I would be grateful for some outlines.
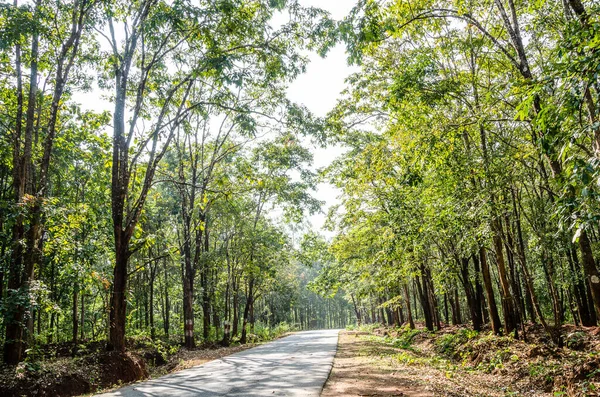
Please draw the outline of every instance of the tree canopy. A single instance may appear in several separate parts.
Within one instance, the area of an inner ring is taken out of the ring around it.
[[[596,1],[438,0],[359,0],[346,18],[335,22],[326,11],[293,0],[164,0],[46,2],[34,0],[0,4],[0,296],[5,364],[19,364],[30,347],[61,341],[104,340],[108,350],[125,351],[128,335],[175,341],[192,350],[197,342],[246,343],[257,328],[287,322],[299,328],[343,327],[351,323],[381,322],[412,327],[421,319],[431,331],[452,322],[526,339],[526,322],[540,323],[554,344],[562,346],[561,324],[597,325],[600,312],[600,278],[598,258],[600,232],[599,9]],[[311,51],[323,55],[340,42],[358,71],[349,77],[335,107],[322,119],[288,98],[288,85],[305,72]],[[325,181],[342,192],[328,214],[329,239],[307,226],[309,215],[319,212],[324,200],[315,189]],[[343,153],[322,170],[313,169],[315,147],[342,147]],[[80,102],[88,97],[103,98],[110,108]]]

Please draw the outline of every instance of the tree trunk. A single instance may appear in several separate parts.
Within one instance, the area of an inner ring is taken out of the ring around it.
[[[455,312],[453,312],[453,321],[454,325],[457,325],[462,324],[462,319],[460,305],[460,300],[458,290],[458,288],[454,288],[454,308]]]
[[[210,299],[208,287],[208,276],[206,266],[204,263],[202,270],[201,276],[202,292],[202,300],[203,322],[203,338],[206,342],[209,338],[210,332]]]
[[[163,328],[165,336],[167,340],[169,339],[170,329],[170,306],[168,286],[167,258],[163,258],[164,282],[164,311]]]
[[[505,237],[505,248],[507,255],[509,270],[512,293],[515,311],[518,323],[522,325],[525,321],[526,316],[522,293],[520,286],[518,269],[516,269],[515,258],[514,254],[515,250],[513,234],[513,229],[508,212],[504,216],[504,221],[506,229]]]
[[[448,299],[447,293],[448,292],[444,293],[444,320],[446,324],[449,324],[449,318]],[[454,309],[452,309],[453,313],[453,315],[454,317]],[[453,317],[453,321],[454,322],[455,317],[454,319]]]
[[[469,257],[460,259],[456,258],[460,266],[460,275],[459,279],[462,284],[471,316],[471,320],[473,325],[473,329],[477,331],[481,330],[483,323],[481,308],[481,304],[478,296],[475,296],[476,292],[471,284],[469,270]],[[456,288],[456,292],[458,295],[458,291]]]
[[[597,319],[590,293],[588,295],[588,288],[586,288],[586,280],[584,275],[582,278],[581,269],[581,264],[580,264],[575,246],[571,243],[570,248],[570,256],[569,256],[572,275],[574,279],[573,283],[575,291],[575,295],[578,303],[578,310],[583,326],[597,326]]]
[[[501,231],[501,227],[498,219],[496,218],[493,222],[494,233],[492,238],[495,252],[501,289],[502,303],[504,318],[504,327],[506,335],[508,335],[514,331],[516,332],[518,320],[516,314],[514,300],[510,290],[510,284],[508,278],[502,244]]]
[[[242,331],[240,341],[241,344],[245,344],[247,341],[247,326],[249,319],[250,309],[253,303],[253,296],[254,292],[253,289],[254,283],[254,279],[252,276],[249,281],[247,301],[245,307],[243,317]]]
[[[351,297],[355,314],[357,319],[357,323],[359,327],[360,326],[362,322],[361,319],[361,314],[359,308],[358,308],[356,300],[353,294],[351,294]]]
[[[238,289],[234,289],[233,294],[233,320],[232,333],[232,337],[237,337],[238,333],[239,317],[239,291],[236,290]]]
[[[483,287],[481,281],[483,278],[479,256],[479,253],[472,254],[472,259],[474,264],[475,286],[475,308],[479,314],[479,318],[482,320],[481,324],[486,324],[489,320],[489,314],[487,309],[485,296]]]
[[[76,283],[74,286],[72,300],[72,319],[73,325],[72,340],[73,344],[77,344],[78,330],[79,321],[78,318],[78,287]]]
[[[80,338],[83,341],[85,338],[85,295],[82,291],[81,296],[81,309]]]
[[[221,344],[222,346],[227,347],[230,345],[230,325],[229,321],[225,321],[224,324],[224,333],[223,338]]]
[[[110,304],[109,327],[109,340],[107,346],[107,350],[112,351],[125,351],[126,304],[125,296],[127,285],[128,257],[128,241],[127,236],[121,233],[115,236],[115,245],[116,257],[113,275],[113,285]]]
[[[424,270],[422,265],[421,268],[421,276],[416,278],[415,281],[420,299],[423,312],[425,318],[426,328],[432,332],[434,328],[434,322],[429,299],[428,283],[427,283],[424,274],[423,276]],[[418,282],[420,278],[421,282]]]
[[[19,43],[15,47],[15,66],[17,82],[17,115],[15,123],[15,138],[13,142],[13,193],[16,204],[22,203],[26,193],[33,194],[31,170],[34,114],[36,104],[37,82],[37,63],[39,34],[36,30],[32,36],[29,90],[25,123],[25,135],[24,140],[21,135],[23,120],[23,92],[21,68],[21,47]],[[13,227],[12,236],[12,248],[8,277],[8,284],[9,298],[6,302],[12,302],[18,300],[15,295],[29,294],[29,284],[33,269],[31,258],[32,253],[24,252],[22,242],[26,238],[27,248],[32,248],[30,235],[35,231],[26,232],[24,215],[19,214]],[[22,361],[25,348],[25,330],[23,325],[28,308],[21,304],[12,304],[7,308],[9,314],[5,319],[6,329],[3,356],[4,362],[10,365],[14,365]],[[37,15],[41,0],[36,0],[35,15]],[[21,149],[21,142],[25,145]]]
[[[579,237],[579,244],[582,255],[582,262],[588,283],[596,312],[596,314],[600,314],[600,273],[598,272],[591,247],[591,244],[586,231],[583,229]]]
[[[156,269],[157,263],[151,272],[149,288],[149,318],[151,337],[152,341],[156,339],[156,334],[154,316],[154,286],[156,274]]]
[[[500,335],[501,324],[495,299],[491,277],[487,260],[487,255],[483,246],[480,246],[479,251],[479,259],[481,266],[486,294],[488,305],[488,309],[491,321],[492,329],[495,335]]]
[[[186,255],[185,262],[185,266],[183,288],[183,293],[184,297],[183,301],[184,319],[184,326],[185,348],[192,349],[195,347],[194,334],[193,293],[193,271],[190,257]]]

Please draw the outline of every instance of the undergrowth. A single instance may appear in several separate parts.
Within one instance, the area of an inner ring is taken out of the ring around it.
[[[529,343],[506,336],[496,336],[489,332],[479,332],[466,328],[451,328],[436,332],[430,332],[424,329],[396,328],[387,328],[375,325],[370,327],[362,326],[362,330],[372,329],[368,335],[361,335],[362,339],[376,344],[369,353],[386,360],[390,359],[402,365],[426,367],[441,371],[449,379],[459,376],[462,380],[470,374],[479,374],[497,379],[505,379],[505,395],[520,396],[518,389],[539,390],[550,396],[592,396],[597,392],[600,376],[600,358],[593,348],[591,352],[580,351],[585,342],[588,350],[593,337],[582,332],[576,332],[571,335],[565,348],[561,350],[534,339]]]
[[[259,322],[257,322],[254,328],[254,332],[251,334],[249,339],[253,342],[264,342],[279,338],[287,333],[299,330],[294,326],[286,322],[283,322],[273,327],[270,327]]]

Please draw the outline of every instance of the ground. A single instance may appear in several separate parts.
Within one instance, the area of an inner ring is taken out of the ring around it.
[[[529,325],[526,329],[526,340],[493,335],[487,330],[476,332],[467,327],[447,326],[435,333],[426,331],[421,324],[417,329],[370,326],[342,332],[339,337],[338,348],[329,379],[323,391],[322,397],[347,396],[468,397],[592,397],[600,395],[600,327],[585,328],[566,325],[561,328],[563,347],[555,346],[539,325]],[[104,343],[94,342],[75,346],[68,344],[46,346],[30,353],[29,359],[16,367],[0,367],[0,396],[34,395],[39,396],[71,396],[96,392],[148,377],[152,378],[191,367],[244,350],[255,345],[238,346],[223,348],[212,344],[191,351],[181,350],[180,346],[147,339],[130,341],[130,352],[124,354],[104,352]],[[301,351],[319,346],[304,346],[300,343],[294,346]],[[295,354],[287,362],[297,358]]]
[[[423,329],[411,330],[407,329],[373,328],[360,331],[344,331],[340,334],[338,348],[332,371],[323,391],[322,397],[350,396],[465,397],[566,397],[599,396],[600,382],[600,357],[598,329],[567,327],[563,329],[566,347],[562,348],[552,346],[538,327],[530,326],[527,342],[509,337],[498,337],[486,332],[477,333],[467,328],[457,327],[448,327],[438,333],[430,333]]]
[[[323,390],[322,397],[353,396],[392,396],[425,397],[433,396],[427,385],[415,377],[415,369],[407,368],[401,372],[391,362],[380,357],[380,346],[361,337],[369,333],[356,331],[342,331],[339,336],[338,350],[334,360],[334,364],[328,380]]]
[[[153,378],[188,368],[256,346],[256,344],[239,345],[225,348],[215,344],[205,345],[193,350],[178,349],[180,346],[146,340],[130,341],[128,353],[104,352],[105,344],[100,342],[83,343],[77,346],[68,343],[45,346],[43,351],[38,352],[39,356],[25,361],[16,367],[0,366],[0,396],[20,396],[25,395],[66,397],[99,392],[113,389],[122,385],[142,379]]]

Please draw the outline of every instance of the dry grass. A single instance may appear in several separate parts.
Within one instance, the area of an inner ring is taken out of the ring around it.
[[[340,333],[338,344],[338,350],[335,357],[332,371],[323,391],[322,397],[347,396],[351,397],[358,396],[392,396],[429,397],[433,395],[428,389],[425,383],[413,377],[412,370],[400,373],[390,360],[382,360],[379,355],[393,353],[393,351],[381,352],[382,347],[361,337],[368,334],[366,332],[344,331]]]
[[[162,376],[166,374],[179,371],[207,363],[207,362],[227,356],[257,346],[257,344],[248,344],[242,345],[228,347],[202,348],[191,350],[182,349],[176,354],[170,357],[168,363],[164,365],[155,367],[151,369],[150,374],[151,378]]]
[[[435,334],[423,331],[397,330],[382,328],[367,332],[345,331],[340,335],[338,352],[330,378],[324,390],[323,396],[428,396],[466,397],[569,397],[598,396],[600,365],[599,343],[595,330],[584,329],[570,330],[565,335],[573,341],[573,333],[577,332],[576,348],[559,348],[548,345],[543,340],[543,336],[532,329],[528,343],[506,337],[496,337],[486,333],[478,334],[463,328],[449,327]]]

